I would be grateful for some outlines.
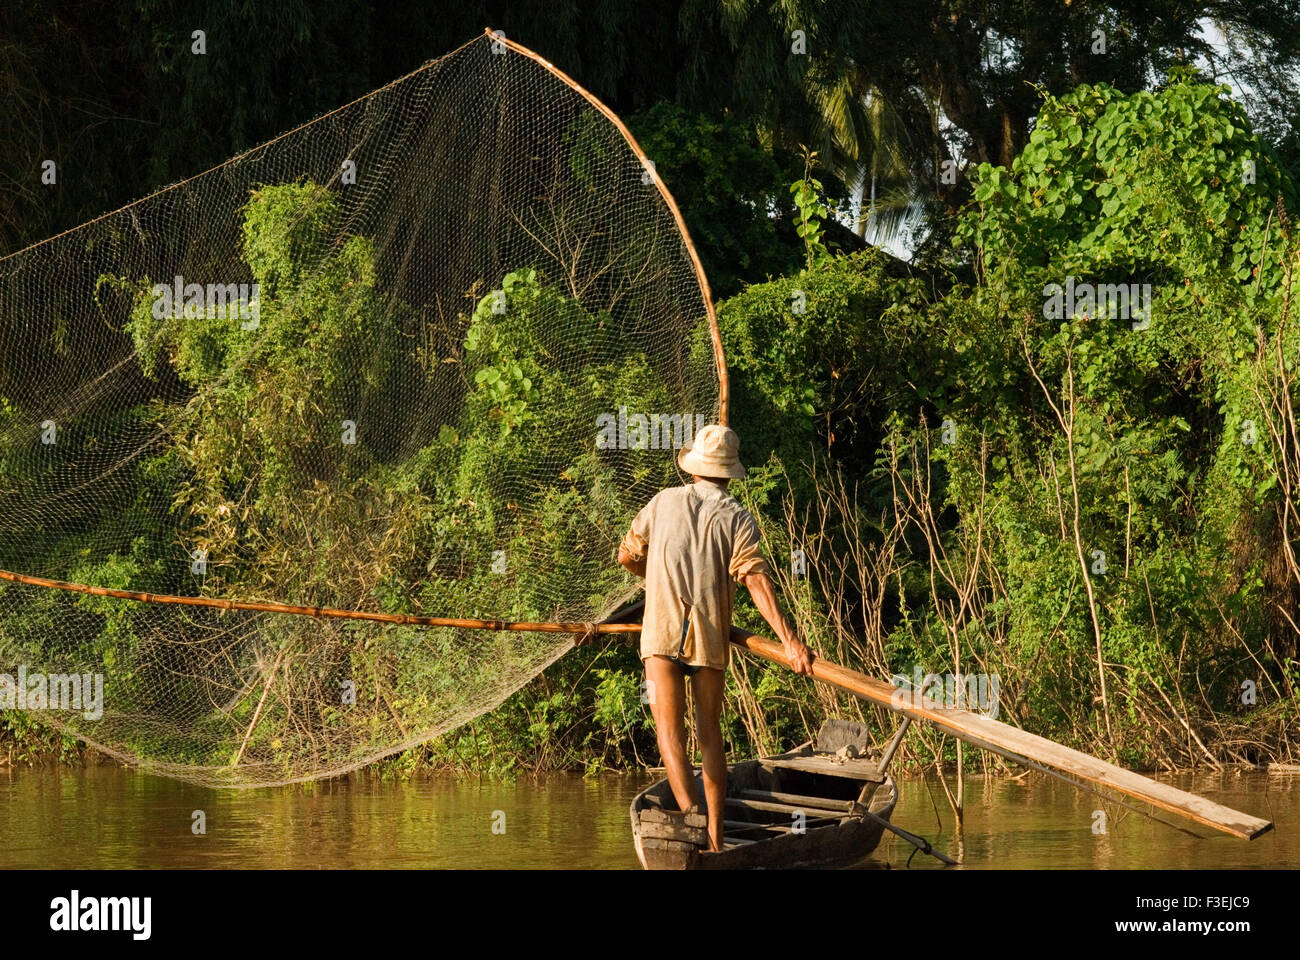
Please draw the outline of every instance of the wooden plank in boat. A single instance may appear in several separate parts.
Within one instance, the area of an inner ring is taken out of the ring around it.
[[[790,814],[801,813],[805,815],[822,813],[837,816],[848,816],[847,812],[842,811],[822,809],[815,807],[748,799],[740,797],[726,797],[727,805],[749,810]]]
[[[645,848],[654,849],[684,851],[690,849],[694,849],[694,845],[689,843],[662,838],[643,838],[642,843]]]
[[[780,792],[752,789],[744,789],[739,792],[745,798],[797,805],[804,808],[823,809],[846,815],[852,807],[851,802],[815,797],[811,797]]]
[[[698,845],[708,844],[708,837],[707,830],[701,827],[676,825],[668,823],[648,821],[642,817],[639,827],[639,833],[644,838],[650,838],[672,840]]]
[[[723,823],[724,831],[729,830],[737,830],[741,832],[757,832],[760,830],[775,831],[779,832],[789,828],[787,828],[779,824],[724,819]]]
[[[674,811],[665,811],[661,809],[644,808],[639,811],[639,818],[642,823],[653,822],[658,823],[683,825],[689,827],[707,827],[707,816],[701,813],[685,814]]]
[[[808,754],[803,756],[793,755],[784,755],[772,758],[764,758],[760,762],[767,766],[833,776],[862,781],[883,782],[884,777],[879,771],[875,761],[866,758],[841,760],[831,755]]]
[[[724,829],[730,830],[737,833],[748,833],[757,834],[760,830],[776,834],[782,834],[794,832],[794,825],[754,823],[741,821],[724,820]],[[808,819],[805,825],[806,830],[819,829],[826,826],[835,826],[839,820],[838,816],[829,818],[814,817]]]

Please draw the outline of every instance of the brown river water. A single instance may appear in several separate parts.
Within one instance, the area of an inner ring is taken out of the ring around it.
[[[629,830],[628,803],[650,776],[555,776],[511,782],[485,782],[432,778],[400,783],[361,778],[273,789],[217,791],[108,766],[84,769],[0,769],[0,868],[395,868],[638,869]],[[1222,835],[1200,840],[1038,773],[1020,779],[968,779],[963,837],[954,837],[952,812],[936,780],[903,780],[893,822],[929,839],[938,848],[962,860],[965,868],[1300,868],[1300,774],[1181,775],[1167,780],[1218,802],[1273,821],[1276,829],[1251,843]],[[914,847],[888,833],[866,868],[906,869]],[[919,852],[910,860],[913,869],[938,867],[937,862]],[[204,811],[206,834],[193,833],[194,811]],[[1099,810],[1105,815],[1105,833],[1094,832]]]

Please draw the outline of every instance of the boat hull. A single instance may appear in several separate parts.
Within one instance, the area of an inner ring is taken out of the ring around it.
[[[690,816],[678,812],[667,779],[655,782],[635,797],[630,808],[634,844],[640,864],[649,870],[842,868],[862,862],[877,848],[897,800],[897,787],[888,775],[878,773],[863,742],[865,728],[842,721],[828,721],[817,740],[780,756],[729,764],[725,822],[726,848],[720,852],[708,852],[703,813]],[[844,745],[862,744],[856,758],[843,759]],[[702,785],[697,776],[697,789],[702,797]]]

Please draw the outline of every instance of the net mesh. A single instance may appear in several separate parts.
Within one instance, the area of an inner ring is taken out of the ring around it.
[[[719,382],[706,295],[672,208],[620,126],[543,61],[484,35],[392,84],[205,173],[0,261],[0,569],[21,575],[154,594],[482,619],[592,621],[606,617],[633,589],[612,550],[636,510],[662,485],[678,481],[673,450],[718,413]],[[222,787],[272,785],[338,774],[428,740],[497,705],[572,646],[572,634],[467,630],[145,602],[4,581],[0,593],[0,707],[32,710],[100,749],[155,772]]]

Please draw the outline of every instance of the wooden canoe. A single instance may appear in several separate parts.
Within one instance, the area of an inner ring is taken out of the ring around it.
[[[706,815],[679,813],[667,780],[659,780],[634,797],[630,810],[634,842],[639,860],[646,869],[778,869],[847,867],[862,861],[876,849],[898,797],[894,780],[878,771],[878,755],[872,756],[865,726],[846,720],[827,720],[816,739],[778,756],[731,764],[728,768],[727,807],[724,816],[724,851],[717,853],[707,851]],[[703,799],[703,786],[697,774],[697,793]]]

